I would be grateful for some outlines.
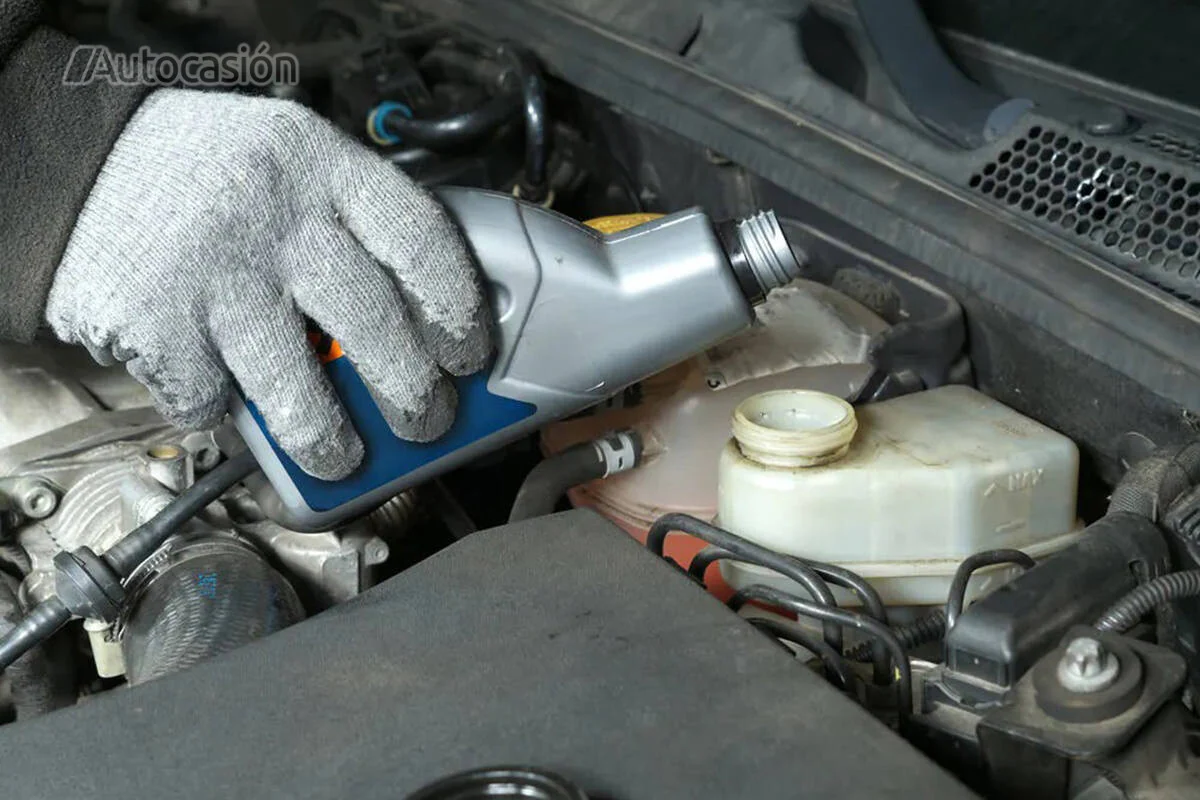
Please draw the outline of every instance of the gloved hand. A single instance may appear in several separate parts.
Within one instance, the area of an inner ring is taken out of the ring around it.
[[[306,340],[305,314],[341,343],[397,436],[414,441],[434,440],[453,422],[457,395],[443,371],[462,376],[484,368],[490,349],[487,305],[463,238],[436,201],[393,167],[303,107],[289,102],[166,88],[150,95],[117,141],[79,217],[51,289],[45,316],[60,338],[85,345],[98,361],[126,361],[129,371],[150,389],[163,416],[182,429],[214,427],[225,412],[233,378],[257,406],[276,441],[305,471],[325,479],[343,478],[359,464],[364,449]]]

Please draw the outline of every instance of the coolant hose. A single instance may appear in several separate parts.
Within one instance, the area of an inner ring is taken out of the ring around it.
[[[1138,586],[1111,606],[1094,625],[1099,631],[1122,633],[1134,626],[1150,611],[1156,607],[1172,601],[1200,596],[1200,570],[1190,570],[1165,575]]]
[[[293,587],[252,546],[229,534],[210,534],[169,544],[131,576],[126,610],[118,624],[128,683],[134,685],[184,669],[280,630],[304,618],[304,610]]]
[[[102,558],[118,577],[126,577],[185,523],[236,484],[259,468],[250,451],[244,451],[219,465],[197,480],[194,484],[171,501],[153,518],[133,530],[103,554]],[[0,638],[0,670],[5,670],[24,653],[46,640],[71,619],[71,612],[57,596],[50,596],[36,606]]]
[[[643,450],[641,436],[631,429],[614,433],[589,442],[577,444],[545,459],[532,469],[522,484],[514,500],[508,521],[512,523],[552,514],[560,498],[570,489],[581,484],[634,468],[640,463]]]
[[[1185,445],[1160,448],[1131,467],[1122,478],[1111,497],[1107,513],[1125,511],[1138,514],[1158,523],[1170,505],[1192,486],[1200,482],[1200,440]]]

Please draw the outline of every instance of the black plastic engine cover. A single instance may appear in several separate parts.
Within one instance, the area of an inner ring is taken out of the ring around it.
[[[166,678],[104,696],[29,724],[0,728],[0,797],[61,798],[399,798],[449,773],[496,764],[532,765],[559,772],[597,798],[620,800],[683,798],[971,798],[951,777],[664,562],[591,512],[578,511],[475,534],[349,603],[265,639]]]

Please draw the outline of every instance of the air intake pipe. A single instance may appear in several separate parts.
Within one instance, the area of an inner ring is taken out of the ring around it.
[[[294,589],[251,545],[230,533],[204,533],[197,536],[172,539],[129,578],[127,603],[117,624],[128,682],[133,685],[170,674],[278,631],[304,618],[305,613]]]

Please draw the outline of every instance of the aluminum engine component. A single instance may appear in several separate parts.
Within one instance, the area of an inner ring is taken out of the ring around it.
[[[121,368],[100,368],[82,351],[50,347],[26,348],[0,345],[0,386],[6,399],[0,411],[0,506],[11,525],[12,551],[23,556],[21,598],[26,605],[44,600],[54,589],[54,558],[61,552],[86,547],[101,554],[134,527],[148,520],[201,473],[219,462],[222,450],[211,433],[181,433],[169,425],[149,406],[150,396]],[[350,599],[373,584],[373,568],[387,559],[390,549],[380,534],[395,535],[412,519],[412,496],[393,501],[374,516],[338,530],[305,535],[269,522],[244,490],[235,490],[184,529],[190,533],[235,532],[269,556],[291,578],[310,609],[318,609]],[[119,662],[110,648],[94,648],[102,675],[119,674]],[[92,621],[89,635],[95,642],[113,644],[112,636],[99,621]]]

